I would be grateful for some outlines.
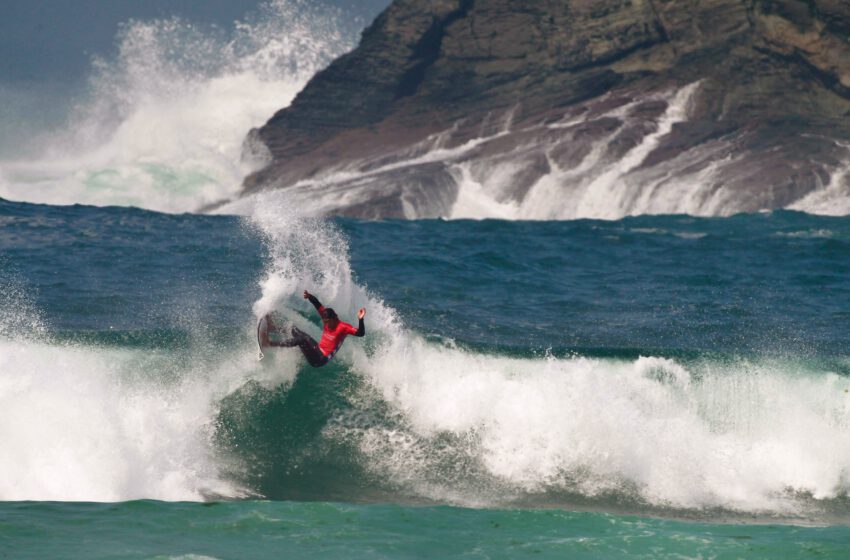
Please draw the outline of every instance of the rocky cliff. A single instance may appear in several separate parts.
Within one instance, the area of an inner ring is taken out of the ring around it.
[[[359,46],[316,75],[291,104],[249,135],[248,146],[263,145],[271,156],[267,166],[245,179],[244,196],[266,189],[286,189],[293,201],[318,214],[342,214],[368,218],[460,216],[526,218],[616,217],[647,212],[717,215],[784,207],[830,212],[850,198],[850,40],[850,0],[396,0],[363,34]]]

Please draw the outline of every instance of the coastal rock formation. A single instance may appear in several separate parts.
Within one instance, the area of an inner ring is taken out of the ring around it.
[[[364,31],[359,46],[317,74],[291,104],[249,135],[246,145],[268,149],[268,165],[245,179],[243,196],[270,189],[285,189],[294,202],[315,213],[375,218],[399,217],[616,218],[631,214],[683,212],[707,216],[785,207],[831,212],[850,200],[850,0],[397,0]]]

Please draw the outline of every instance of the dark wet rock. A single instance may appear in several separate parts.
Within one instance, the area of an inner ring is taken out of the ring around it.
[[[850,160],[850,1],[842,0],[451,0],[396,0],[363,34],[360,45],[316,75],[292,103],[250,134],[251,143],[266,145],[271,158],[267,166],[245,179],[244,194],[299,185],[299,204],[315,198],[315,212],[368,218],[449,216],[455,212],[461,192],[473,192],[520,217],[610,217],[643,212],[722,214],[788,206],[828,184]],[[599,198],[613,197],[609,213]]]

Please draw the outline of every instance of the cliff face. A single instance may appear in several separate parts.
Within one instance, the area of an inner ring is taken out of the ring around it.
[[[823,203],[844,192],[850,135],[850,0],[396,0],[363,34],[360,46],[315,76],[293,103],[248,137],[265,145],[272,156],[268,166],[245,179],[244,194],[289,187],[298,201],[310,200],[315,212],[370,217],[429,217],[473,214],[538,218],[613,217],[642,212],[682,212],[716,214]]]

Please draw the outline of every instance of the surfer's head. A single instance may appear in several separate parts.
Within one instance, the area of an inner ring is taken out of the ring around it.
[[[338,321],[338,317],[335,311],[331,308],[325,308],[321,313],[322,320],[326,324],[333,324]]]

